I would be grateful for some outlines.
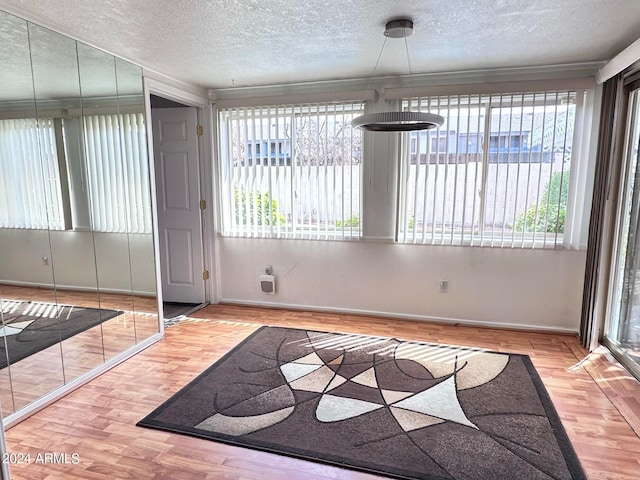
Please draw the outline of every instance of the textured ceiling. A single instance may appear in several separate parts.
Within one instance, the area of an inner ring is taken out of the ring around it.
[[[0,71],[0,101],[22,102],[26,108],[33,108],[34,98],[39,102],[58,101],[57,105],[64,108],[78,108],[80,93],[84,99],[102,97],[106,103],[109,98],[112,103],[118,94],[124,103],[126,96],[137,101],[142,94],[141,72],[140,67],[97,49],[75,41],[70,38],[32,23],[28,25],[26,21],[14,16],[0,11],[0,63],[3,67]],[[84,106],[97,106],[95,100]],[[41,102],[38,107],[46,107]]]
[[[640,37],[640,0],[243,0],[175,1],[141,0],[0,0],[0,8],[72,36],[158,72],[202,87],[219,88],[365,77],[370,77],[384,40],[382,33],[386,21],[401,15],[414,19],[415,34],[408,39],[412,73],[427,73],[561,64],[607,60]],[[375,75],[409,74],[403,40],[388,40]]]

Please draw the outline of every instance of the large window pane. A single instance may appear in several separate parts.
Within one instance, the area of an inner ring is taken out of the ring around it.
[[[408,99],[403,102],[404,109],[438,113],[445,118],[445,123],[437,129],[406,134],[403,159],[399,238],[400,242],[415,243],[521,247],[525,246],[552,247],[562,243],[564,228],[575,119],[576,92],[544,92],[526,94],[472,95]]]
[[[363,112],[363,103],[323,104],[231,109],[220,110],[220,163],[223,221],[223,235],[232,236],[332,239],[357,238],[361,233],[360,193],[362,140],[361,133],[351,127],[351,120]]]

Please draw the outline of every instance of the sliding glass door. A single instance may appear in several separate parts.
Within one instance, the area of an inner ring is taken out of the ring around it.
[[[640,86],[632,85],[628,89],[628,109],[624,149],[623,183],[618,205],[617,244],[615,259],[615,274],[612,287],[613,300],[603,341],[612,351],[636,376],[640,378],[640,169],[638,165],[638,154],[640,138]]]

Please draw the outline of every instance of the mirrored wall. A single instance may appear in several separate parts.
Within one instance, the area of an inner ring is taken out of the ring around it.
[[[2,320],[0,343],[0,401],[5,418],[159,332],[149,176],[141,68],[77,41],[0,11],[1,64],[0,75],[0,308]]]

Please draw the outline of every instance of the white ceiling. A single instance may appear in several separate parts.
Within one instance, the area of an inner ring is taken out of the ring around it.
[[[34,99],[40,102],[64,100],[60,107],[67,108],[77,108],[81,92],[84,99],[103,97],[113,100],[118,94],[124,103],[123,95],[138,102],[142,97],[141,68],[120,59],[114,60],[113,56],[102,51],[85,45],[45,28],[32,24],[27,27],[27,22],[17,17],[0,12],[0,63],[3,67],[0,71],[0,100],[4,102],[13,101],[17,107],[21,104],[27,109],[32,108]]]
[[[0,0],[0,8],[72,36],[155,71],[192,84],[208,88],[280,84],[284,83],[370,77],[384,40],[383,31],[387,20],[401,16],[413,18],[416,33],[407,39],[413,74],[563,64],[607,60],[640,37],[640,0],[220,0],[196,1],[118,0]],[[389,39],[375,75],[409,74],[403,40]]]

